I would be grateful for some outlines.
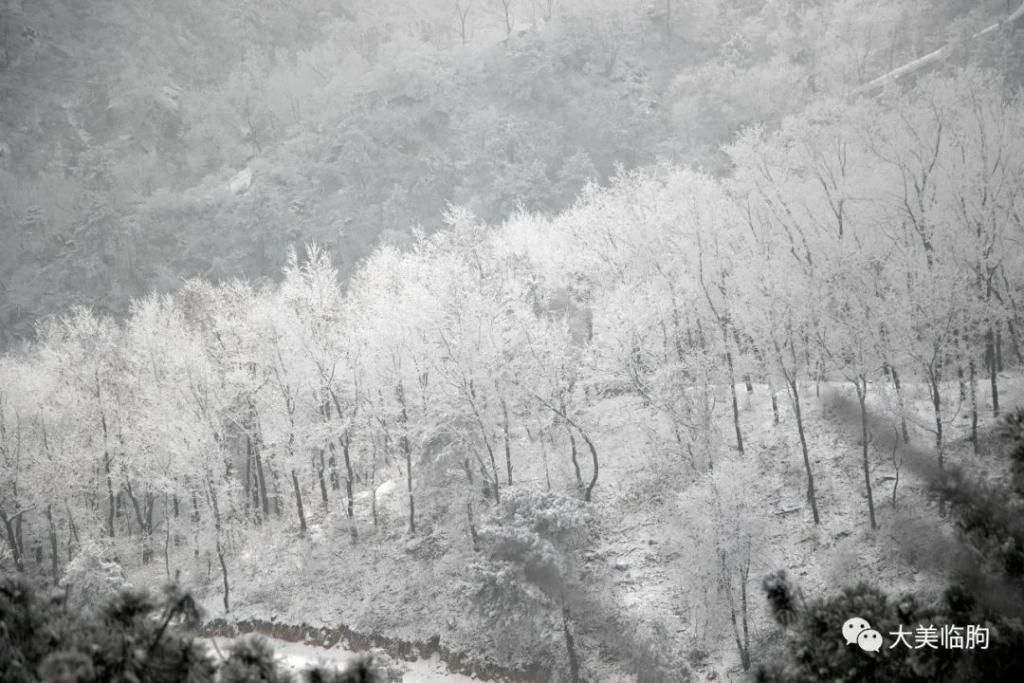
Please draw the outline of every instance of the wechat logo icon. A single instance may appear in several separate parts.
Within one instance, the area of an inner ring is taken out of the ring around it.
[[[857,644],[864,652],[879,652],[882,646],[882,636],[880,632],[871,628],[870,624],[864,619],[858,617],[854,617],[849,619],[843,624],[842,633],[847,645]]]

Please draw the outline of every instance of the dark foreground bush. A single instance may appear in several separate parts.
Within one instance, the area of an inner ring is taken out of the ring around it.
[[[988,683],[1020,680],[1024,669],[1024,512],[1024,409],[1019,408],[1004,416],[995,434],[1005,441],[1010,475],[1001,483],[978,480],[963,469],[935,467],[932,454],[908,450],[909,462],[949,510],[949,519],[959,533],[956,543],[941,548],[941,554],[961,560],[951,564],[953,582],[939,600],[930,602],[910,594],[894,601],[876,587],[865,584],[845,588],[839,595],[806,601],[781,570],[766,578],[763,585],[772,614],[782,630],[781,651],[759,670],[757,680],[763,683],[841,681]],[[865,620],[883,637],[880,649],[867,652],[856,643],[848,644],[842,633],[844,623],[855,616]],[[974,639],[966,629],[974,629]]]
[[[240,639],[221,663],[212,655],[204,641],[195,638],[195,630],[200,624],[201,612],[191,596],[170,585],[158,599],[142,591],[123,590],[99,607],[89,609],[68,609],[65,591],[43,589],[21,574],[0,573],[0,683],[207,683],[292,683],[294,677],[277,664],[271,645],[256,637]],[[359,658],[343,671],[317,666],[302,675],[312,683],[384,683],[385,679],[373,665],[372,657]]]
[[[818,681],[937,682],[970,682],[1017,681],[1024,670],[1024,628],[1020,620],[993,613],[979,605],[970,593],[958,586],[948,589],[935,605],[921,605],[912,594],[894,601],[874,587],[864,584],[843,589],[840,595],[799,605],[793,598],[793,588],[783,575],[776,574],[765,580],[775,618],[785,628],[784,655],[760,670],[757,679],[761,683],[809,683]],[[883,636],[883,644],[877,652],[869,652],[854,644],[848,645],[842,634],[843,624],[852,617],[863,618]],[[941,635],[943,628],[962,627],[958,637],[963,639],[963,647],[951,648]],[[967,641],[966,626],[980,627],[988,638],[985,644]],[[901,640],[895,634],[901,631],[907,635]]]

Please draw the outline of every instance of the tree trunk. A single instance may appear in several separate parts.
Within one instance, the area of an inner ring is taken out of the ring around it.
[[[46,513],[49,531],[49,538],[51,550],[51,566],[54,585],[59,584],[60,576],[59,555],[57,533],[52,514],[52,505],[47,504]]]
[[[569,417],[567,412],[564,407],[560,408],[536,394],[532,396],[540,403],[550,410],[558,417],[565,421],[569,427],[576,429],[587,445],[592,457],[593,474],[591,479],[584,491],[584,499],[587,503],[591,501],[592,493],[598,479],[599,473],[599,460],[596,448],[587,434],[582,427]]]
[[[802,419],[801,405],[795,376],[787,378],[793,404],[798,431],[808,484],[807,491],[808,500],[811,506],[814,523],[818,525],[820,521],[814,486],[814,482]]]
[[[291,470],[291,475],[296,503],[297,513],[300,524],[300,535],[306,535],[307,528],[303,505],[296,471],[293,467]]]
[[[3,522],[9,545],[12,551],[12,557],[16,570],[20,572],[24,570],[23,560],[14,525],[14,520],[7,515],[4,509],[0,506],[0,521]],[[15,514],[21,514],[20,512]]]
[[[407,408],[404,393],[404,388],[400,380],[396,388],[396,395],[400,405],[400,414],[402,430],[401,444],[406,463],[407,473],[407,488],[409,504],[409,534],[416,534],[415,519],[415,501],[414,497],[412,465],[411,448],[408,437],[408,421]]]
[[[773,419],[773,424],[777,426],[779,424],[780,420],[778,401],[774,384],[774,382],[769,378],[769,389],[771,396],[771,404]]]
[[[168,579],[170,578],[169,557],[169,548],[171,536],[171,517],[169,513],[168,496],[165,492],[164,506],[165,514],[165,542],[164,547],[165,573]]]
[[[894,438],[892,446],[891,459],[895,472],[891,497],[892,505],[894,509],[897,504],[897,491],[900,477],[901,459],[897,457],[899,446],[899,436],[894,427]]]
[[[222,572],[222,576],[224,592],[223,597],[223,603],[225,608],[225,612],[230,612],[230,607],[229,596],[230,592],[228,572],[224,553],[219,536],[216,541],[216,550]]]
[[[464,384],[464,394],[472,411],[480,431],[481,437],[488,454],[492,472],[495,500],[496,503],[500,503],[500,478],[497,471],[496,458],[486,425],[478,408],[476,402],[476,394],[474,389],[472,379],[469,382]]]
[[[193,509],[192,520],[193,524],[194,546],[194,556],[197,560],[199,557],[199,538],[201,518],[198,504],[197,493],[193,487],[191,494]]]
[[[734,365],[731,350],[729,347],[729,336],[725,325],[723,323],[723,340],[726,347],[726,355],[728,374],[728,378],[731,396],[734,425],[738,450],[741,455],[744,453],[743,438],[741,429],[737,396],[734,373]]]
[[[354,519],[354,503],[353,480],[354,476],[350,453],[351,436],[350,432],[347,428],[342,443],[342,451],[346,472],[346,478],[345,482],[346,492],[346,507],[347,515],[350,521]]]
[[[990,327],[987,334],[986,360],[990,371],[990,380],[992,403],[993,417],[999,417],[999,401],[997,371],[998,365],[996,357],[995,331],[994,328]]]
[[[743,641],[744,645],[743,650],[742,662],[745,666],[745,670],[749,671],[750,663],[749,613],[747,585],[749,577],[750,565],[749,558],[740,575],[741,620],[742,618]]]
[[[512,0],[501,0],[503,8],[504,21],[506,32],[506,41],[510,38],[513,26],[512,23],[511,8]]]
[[[226,614],[230,612],[230,607],[229,596],[230,592],[229,579],[225,556],[221,540],[221,534],[222,532],[220,514],[215,490],[212,481],[208,481],[207,483],[210,494],[210,499],[214,514],[215,528],[216,550],[222,572],[223,586],[224,590],[223,597],[223,602]]]
[[[15,522],[14,522],[16,542],[22,557],[24,561],[26,555],[23,534],[23,529],[24,513],[27,511],[20,510],[15,516]]]
[[[746,592],[746,585],[745,573],[741,573],[742,622],[741,626],[738,616],[732,589],[732,583],[727,564],[725,551],[719,550],[721,573],[721,579],[723,588],[726,593],[729,610],[729,614],[735,640],[741,660],[741,664],[744,671],[749,671],[751,663],[749,649],[749,634],[747,621]]]
[[[332,490],[340,490],[340,479],[338,476],[336,462],[336,453],[332,439],[329,443],[330,456],[327,464],[329,472],[329,477]],[[321,405],[321,411],[325,422],[329,422],[332,416],[332,411],[331,404],[325,397]]]
[[[465,457],[463,461],[463,466],[466,477],[467,485],[467,499],[465,504],[470,538],[474,552],[479,550],[479,540],[474,518],[472,500],[475,486],[471,462],[469,458]]]
[[[1003,372],[1004,370],[1002,348],[1002,334],[1001,325],[997,323],[995,335],[995,355],[997,372]]]
[[[246,487],[250,485],[250,477],[252,477],[252,493],[257,523],[267,520],[269,516],[269,506],[266,477],[262,453],[262,441],[258,410],[254,399],[251,395],[248,399],[248,412],[246,428],[246,439],[247,461],[246,466],[250,473],[246,475]],[[256,369],[254,364],[250,364],[250,372],[254,378]],[[248,507],[248,498],[245,506]]]
[[[378,526],[378,518],[376,496],[376,481],[377,455],[376,440],[371,438],[371,473],[370,475],[371,511],[374,529]],[[387,444],[386,438],[384,443]]]
[[[328,461],[329,477],[331,489],[337,491],[341,489],[340,478],[337,468],[336,455],[335,451],[332,447],[330,450],[330,457]]]
[[[1012,320],[1007,321],[1008,330],[1010,334],[1010,342],[1018,363],[1024,365],[1024,352],[1022,352],[1022,347],[1019,336],[1018,327]],[[1018,319],[1015,315],[1014,320]]]
[[[978,441],[978,414],[977,397],[976,374],[976,365],[973,356],[969,362],[969,395],[971,410],[971,434],[970,438],[972,445],[974,454],[977,455],[979,446]]]
[[[125,481],[125,488],[140,528],[140,534],[143,538],[142,557],[142,562],[145,566],[151,561],[152,555],[152,549],[150,546],[150,530],[147,525],[147,513],[144,512],[138,500],[134,494],[130,481]]]
[[[867,379],[862,375],[854,381],[861,414],[862,465],[866,489],[870,524],[872,530],[876,530],[877,526],[873,498],[873,494],[870,476],[869,457],[868,420],[866,405]]]
[[[472,547],[475,553],[479,548],[478,535],[474,519],[472,504],[472,500],[467,500],[465,505],[466,509],[468,525]]]
[[[333,440],[328,442],[328,449],[330,456],[328,460],[329,474],[332,490],[340,490],[340,478],[337,471],[337,449]]]
[[[317,456],[314,456],[314,462],[319,488],[321,495],[322,502],[325,512],[329,510],[329,504],[326,480],[324,475],[326,463],[325,462],[324,448],[319,448]]]
[[[350,455],[351,437],[351,425],[345,429],[344,438],[340,440],[345,468],[346,468],[346,480],[345,482],[347,499],[346,504],[347,515],[350,521],[354,519],[354,494],[353,489],[354,473]],[[331,389],[330,394],[334,407],[339,418],[341,418],[344,412],[337,394]],[[354,403],[355,408],[353,409],[351,419],[354,420],[358,409],[358,393],[357,399]],[[354,525],[352,528],[354,533]]]
[[[271,476],[271,482],[273,489],[273,499],[275,512],[276,516],[280,518],[283,514],[282,512],[281,503],[283,496],[279,483],[279,477],[277,471],[273,466],[272,462],[268,462],[268,466]]]
[[[576,442],[571,428],[567,422],[566,427],[570,441],[571,453],[571,460],[573,465],[576,478],[578,485],[582,488],[584,486],[578,459],[578,455]]]
[[[144,507],[145,513],[144,517],[145,521],[145,531],[147,538],[152,536],[153,530],[153,516],[155,505],[155,494],[151,493],[148,489],[144,495]]]
[[[942,469],[944,465],[944,439],[942,419],[941,394],[940,384],[941,380],[941,371],[934,367],[928,367],[928,375],[930,394],[932,400],[935,426],[936,440],[935,444],[938,460],[939,469]]]
[[[958,399],[962,403],[967,400],[968,394],[965,374],[963,363],[964,350],[966,345],[966,333],[959,329],[954,331],[955,346],[956,352],[956,369],[958,385]]]
[[[494,493],[496,504],[500,504],[500,479],[497,471],[496,460],[493,448],[485,432],[483,423],[481,421],[480,426],[485,446],[488,453],[491,467]]]
[[[584,492],[584,501],[589,502],[592,500],[592,492],[598,479],[599,471],[599,464],[598,455],[595,446],[585,432],[578,426],[576,427],[587,446],[591,454],[593,471],[592,477]]]
[[[563,596],[562,605],[562,612],[563,630],[567,651],[570,676],[570,683],[580,683],[580,664],[571,627],[571,615],[570,610]]]
[[[110,457],[109,451],[105,451],[104,456],[104,464],[109,501],[107,524],[107,533],[109,537],[114,538],[115,534],[115,527],[114,529],[116,504],[115,495],[113,490]],[[106,430],[104,418],[104,433]]]
[[[257,445],[254,452],[254,459],[256,467],[256,472],[259,501],[260,507],[262,511],[263,518],[268,518],[270,509],[266,483],[266,478],[260,449]]]
[[[897,398],[898,407],[900,411],[901,431],[904,443],[909,443],[910,437],[906,419],[906,413],[905,402],[900,377],[895,367],[887,365]]]
[[[465,9],[462,8],[461,3],[456,2],[456,10],[459,20],[461,41],[464,46],[467,42],[467,20],[469,9],[468,5]]]
[[[71,539],[73,539],[75,545],[79,547],[81,546],[76,524],[71,513],[69,505],[65,501],[65,506],[69,529],[69,562],[71,558]]]
[[[504,447],[506,463],[508,485],[512,487],[512,467],[510,443],[510,429],[507,405],[504,397],[501,397],[500,402],[502,408],[503,418],[503,425]]]
[[[247,516],[251,516],[253,509],[258,506],[258,496],[257,487],[253,487],[253,470],[252,465],[253,461],[252,440],[250,435],[246,433],[246,459],[243,471],[243,499],[245,503],[245,509]]]
[[[125,505],[123,492],[119,491],[115,494],[115,524],[118,519],[125,519],[125,530],[129,539],[133,535],[131,523],[131,517],[125,513],[123,509]]]
[[[538,424],[538,436],[536,441],[539,443],[542,454],[542,460],[544,467],[546,486],[546,490],[551,491],[551,483],[548,458],[548,452],[546,447],[545,430],[542,424]],[[528,426],[526,426],[527,435],[531,442],[535,441],[531,433]]]

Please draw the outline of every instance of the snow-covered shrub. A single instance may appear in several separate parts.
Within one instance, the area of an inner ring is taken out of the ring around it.
[[[65,569],[60,585],[68,591],[69,606],[76,609],[101,603],[121,590],[130,586],[122,567],[110,557],[109,553],[101,544],[91,543],[82,547]]]
[[[491,646],[506,655],[526,657],[526,661],[509,663],[537,665],[550,669],[578,669],[579,663],[573,630],[573,611],[583,593],[582,551],[592,540],[592,520],[585,503],[575,498],[555,493],[506,489],[499,506],[482,520],[479,532],[481,559],[472,565],[474,607],[477,615],[490,628]]]

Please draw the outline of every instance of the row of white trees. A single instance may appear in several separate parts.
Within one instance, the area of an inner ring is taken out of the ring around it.
[[[784,388],[792,406],[806,470],[808,497],[816,523],[819,519],[802,413],[805,383],[826,379],[847,382],[862,406],[863,460],[870,524],[876,524],[870,487],[866,406],[869,392],[885,393],[903,419],[903,438],[911,438],[903,405],[908,378],[926,385],[933,408],[932,431],[941,466],[950,405],[964,405],[971,416],[971,439],[977,443],[981,382],[986,380],[993,413],[999,413],[998,373],[1007,355],[1021,361],[1021,277],[1024,273],[1024,224],[1021,219],[1024,160],[1024,109],[1018,95],[1007,96],[994,74],[966,70],[956,76],[925,80],[909,93],[856,102],[826,100],[772,132],[746,130],[728,150],[735,168],[725,182],[672,168],[628,176],[610,190],[595,192],[555,225],[572,234],[572,248],[563,251],[562,271],[588,273],[600,359],[618,359],[618,370],[667,415],[679,433],[694,429],[693,402],[678,403],[679,385],[694,386],[692,366],[702,357],[716,365],[712,382],[729,387],[736,449],[742,453],[744,445],[736,387],[742,378],[757,375],[774,388]],[[957,387],[955,396],[943,395],[951,381]]]
[[[463,497],[470,530],[479,489],[463,485],[479,480],[495,502],[514,479],[518,444],[529,428],[539,435],[562,425],[589,446],[594,472],[580,490],[589,501],[597,476],[597,454],[574,400],[575,350],[565,320],[538,318],[527,272],[496,253],[481,227],[455,213],[451,232],[421,241],[415,253],[379,250],[344,294],[328,257],[314,245],[292,256],[280,286],[259,289],[238,282],[214,286],[194,280],[173,296],[153,296],[138,302],[123,326],[80,309],[40,327],[38,339],[26,353],[5,357],[0,368],[0,442],[4,473],[1,510],[10,562],[23,569],[34,539],[51,539],[53,571],[89,537],[136,537],[142,562],[148,562],[161,541],[170,574],[171,538],[179,546],[189,530],[197,558],[208,542],[223,569],[227,605],[229,547],[234,530],[287,514],[305,534],[310,507],[315,505],[344,519],[357,540],[356,490],[369,490],[372,521],[378,523],[375,490],[382,480],[400,473],[407,496],[408,531],[418,533],[418,498],[432,495],[430,487],[449,486],[445,495]]]
[[[983,379],[998,412],[998,371],[1005,355],[1020,359],[1024,162],[1024,105],[990,74],[970,71],[876,101],[824,103],[770,133],[748,130],[729,149],[735,172],[724,181],[670,166],[621,175],[610,188],[590,187],[571,210],[552,219],[523,214],[494,229],[453,208],[447,231],[418,238],[411,252],[382,247],[343,289],[327,255],[313,246],[293,255],[279,286],[190,282],[179,292],[140,300],[123,324],[78,309],[43,325],[32,347],[0,359],[0,514],[3,560],[19,568],[41,562],[54,575],[90,539],[130,539],[142,563],[162,552],[168,574],[177,553],[217,557],[228,608],[230,568],[241,531],[257,525],[306,533],[311,515],[332,515],[354,539],[379,522],[376,490],[386,480],[401,481],[408,532],[426,534],[443,510],[454,510],[475,545],[475,511],[514,485],[569,488],[588,501],[598,495],[603,454],[595,406],[609,390],[638,394],[664,453],[701,472],[713,467],[722,423],[742,455],[745,431],[737,394],[759,382],[769,385],[777,424],[776,391],[788,397],[800,442],[813,521],[821,520],[803,415],[809,385],[824,378],[848,382],[865,414],[862,460],[870,526],[876,526],[866,415],[868,397],[884,393],[899,412],[908,382],[927,384],[934,411],[934,436],[940,459],[950,406],[962,400],[977,420]],[[960,397],[945,395],[958,381]]]

